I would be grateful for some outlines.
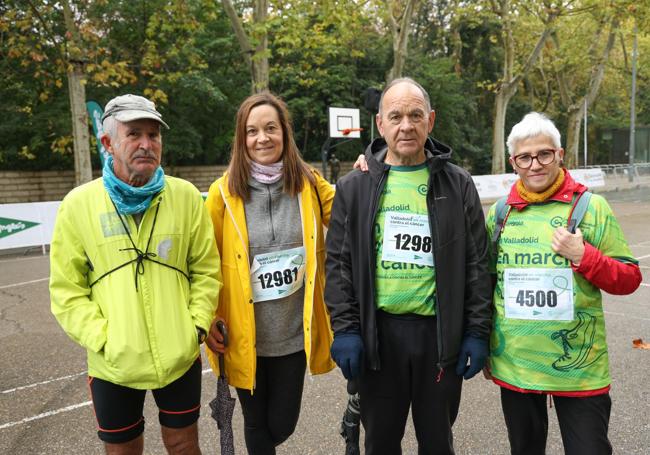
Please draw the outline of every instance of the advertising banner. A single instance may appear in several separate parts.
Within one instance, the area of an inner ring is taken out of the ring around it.
[[[97,102],[93,101],[87,101],[86,104],[89,116],[91,119],[95,136],[97,143],[98,154],[99,154],[102,166],[103,166],[108,153],[101,143],[101,137],[104,133],[101,118],[103,114],[103,110]]]
[[[50,245],[56,215],[60,202],[54,201],[52,202],[46,202],[15,204],[0,204],[0,249],[5,249],[25,247]]]

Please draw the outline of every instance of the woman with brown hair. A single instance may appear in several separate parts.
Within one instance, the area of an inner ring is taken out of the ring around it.
[[[224,320],[228,328],[229,344],[225,349],[218,334],[210,333],[208,356],[215,374],[219,374],[217,352],[225,352],[225,371],[230,385],[236,388],[244,415],[246,444],[249,454],[275,454],[275,448],[293,433],[299,416],[306,365],[311,374],[326,373],[334,367],[329,351],[332,339],[329,318],[324,302],[325,252],[323,227],[328,225],[334,190],[331,185],[303,161],[295,143],[289,115],[285,103],[268,92],[247,97],[238,110],[230,163],[227,172],[211,185],[206,203],[214,225],[214,231],[221,257],[224,286],[220,293],[216,318]]]

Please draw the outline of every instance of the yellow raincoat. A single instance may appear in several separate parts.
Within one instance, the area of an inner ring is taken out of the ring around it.
[[[254,390],[256,373],[255,322],[249,265],[249,246],[245,215],[244,201],[228,191],[228,173],[211,184],[206,204],[213,222],[215,236],[221,257],[224,286],[220,292],[217,314],[226,320],[229,336],[229,344],[225,357],[226,375],[231,386],[250,390]],[[310,374],[321,374],[332,370],[335,366],[330,356],[332,337],[328,313],[324,301],[325,267],[325,251],[323,226],[329,223],[331,207],[335,191],[330,184],[313,170],[316,181],[316,188],[305,178],[302,192],[298,195],[302,223],[303,241],[307,255],[303,315],[304,345]],[[219,374],[218,356],[206,348],[210,363],[215,374]]]

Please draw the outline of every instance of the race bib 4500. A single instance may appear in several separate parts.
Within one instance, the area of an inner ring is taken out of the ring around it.
[[[569,321],[574,319],[573,280],[573,271],[568,268],[509,268],[504,271],[504,302],[506,318],[515,319],[544,320],[564,320]]]

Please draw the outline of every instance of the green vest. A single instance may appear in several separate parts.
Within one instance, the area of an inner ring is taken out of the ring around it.
[[[433,249],[426,198],[429,170],[424,164],[419,166],[393,166],[389,172],[386,184],[383,189],[375,221],[376,263],[375,295],[377,307],[389,313],[398,314],[412,313],[429,316],[435,314],[435,270],[433,262]]]
[[[551,244],[553,233],[557,227],[566,226],[572,205],[567,203],[551,201],[546,203],[530,205],[520,212],[514,208],[510,211],[495,251],[490,250],[490,271],[498,276],[494,293],[495,316],[491,342],[491,367],[493,377],[520,388],[547,391],[580,391],[600,389],[610,384],[609,368],[601,292],[581,275],[572,271],[569,261],[552,251]],[[635,262],[616,219],[607,203],[601,196],[593,195],[580,226],[584,239],[607,256],[626,262]],[[486,223],[490,239],[495,228],[495,204],[490,208]]]

